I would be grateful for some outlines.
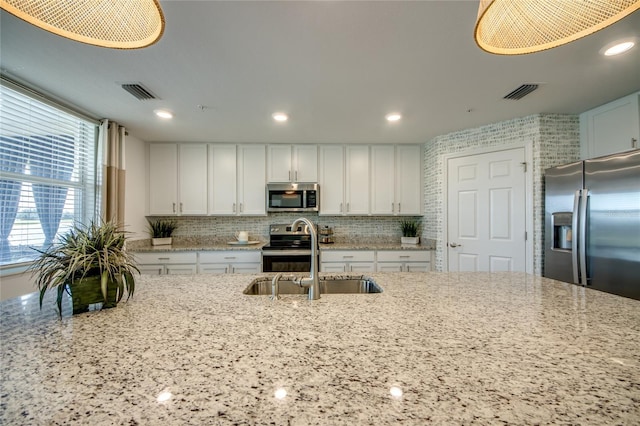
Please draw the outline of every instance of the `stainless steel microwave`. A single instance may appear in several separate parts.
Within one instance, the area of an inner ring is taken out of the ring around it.
[[[319,188],[318,184],[310,183],[273,183],[267,185],[266,189],[267,209],[268,212],[294,212],[319,211]]]

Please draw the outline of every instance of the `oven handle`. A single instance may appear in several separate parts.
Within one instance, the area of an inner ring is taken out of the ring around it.
[[[308,256],[312,254],[311,250],[262,250],[262,255],[265,256]]]

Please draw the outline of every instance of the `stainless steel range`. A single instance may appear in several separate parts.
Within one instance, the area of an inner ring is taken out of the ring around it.
[[[263,272],[300,272],[309,273],[311,262],[311,233],[307,225],[299,225],[295,230],[291,228],[291,224],[274,224],[270,226],[269,237],[270,235],[269,243],[262,248]]]

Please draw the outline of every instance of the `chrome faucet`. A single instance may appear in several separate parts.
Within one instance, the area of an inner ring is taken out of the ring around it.
[[[311,236],[311,253],[310,276],[306,278],[298,278],[294,279],[294,283],[302,287],[309,288],[308,299],[311,300],[316,300],[320,298],[320,292],[318,276],[317,247],[318,247],[317,240],[317,233],[314,224],[308,219],[303,217],[295,220],[291,226],[295,230],[301,222],[308,226]]]
[[[272,282],[272,289],[270,299],[273,300],[278,300],[280,299],[279,292],[279,281],[283,274],[282,273],[278,273],[273,277]]]

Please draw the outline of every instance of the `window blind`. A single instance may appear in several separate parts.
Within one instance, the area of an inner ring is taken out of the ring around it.
[[[96,184],[95,149],[97,130],[96,124],[60,108],[2,84],[0,92],[0,266],[30,260],[39,254],[33,249],[49,245],[76,222],[85,223],[94,217],[96,196],[95,192]]]

